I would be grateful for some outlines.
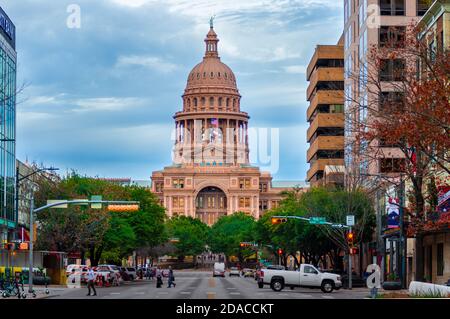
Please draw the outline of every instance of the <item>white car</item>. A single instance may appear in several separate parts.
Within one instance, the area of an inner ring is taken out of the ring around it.
[[[229,271],[229,275],[230,277],[233,276],[238,276],[238,277],[240,276],[240,272],[238,267],[231,267]]]
[[[269,285],[273,290],[278,292],[287,287],[300,287],[319,288],[326,293],[331,293],[334,289],[339,290],[342,286],[342,284],[340,276],[332,273],[321,272],[312,265],[302,264],[299,269],[294,271],[288,270],[262,269],[259,276],[258,285],[261,289],[265,285]]]
[[[225,277],[225,264],[223,263],[219,263],[217,261],[214,265],[213,276],[214,277],[218,276]]]
[[[119,285],[123,283],[123,281],[122,276],[121,276],[119,267],[118,267],[114,265],[110,265],[102,264],[103,265],[98,265],[97,270],[97,275],[101,275],[101,276],[105,277],[105,281],[107,278],[109,273],[114,275],[113,280],[113,284]]]
[[[79,273],[81,272],[83,268],[87,267],[88,266],[84,265],[71,264],[67,266],[66,271],[66,277],[67,277],[72,274],[72,270],[75,269],[75,273]]]

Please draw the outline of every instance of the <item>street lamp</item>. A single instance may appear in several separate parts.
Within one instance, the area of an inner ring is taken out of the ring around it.
[[[52,166],[50,167],[45,167],[37,169],[26,175],[21,177],[19,177],[19,165],[17,165],[16,170],[16,177],[15,198],[15,204],[16,216],[16,220],[18,220],[19,208],[19,195],[20,183],[26,179],[38,173],[45,171],[53,172],[59,170],[59,168],[56,168]],[[34,192],[34,189],[32,188],[31,192]],[[31,226],[30,224],[30,230],[31,228],[32,224]]]

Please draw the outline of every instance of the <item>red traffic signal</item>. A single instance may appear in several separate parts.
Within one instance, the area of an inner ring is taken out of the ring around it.
[[[280,247],[278,250],[278,255],[282,255],[283,253],[283,251]]]
[[[277,224],[285,223],[287,222],[287,218],[280,218],[272,217],[271,219],[271,223],[274,225],[279,225]]]
[[[15,243],[6,243],[5,242],[4,247],[5,250],[14,251],[16,247]]]
[[[351,247],[353,246],[354,242],[354,233],[350,231],[349,231],[346,236],[348,245]]]
[[[355,255],[359,254],[359,249],[357,248],[350,248],[350,255]]]

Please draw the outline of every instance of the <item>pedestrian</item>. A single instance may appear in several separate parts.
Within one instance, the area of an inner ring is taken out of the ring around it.
[[[152,267],[151,269],[150,267],[150,280],[154,281],[153,280],[156,275],[156,269]]]
[[[151,276],[151,270],[148,266],[146,269],[146,279],[149,280]]]
[[[162,275],[162,273],[160,268],[158,265],[156,272],[157,281],[157,285],[156,288],[161,288],[163,284]]]
[[[172,284],[175,288],[176,286],[175,279],[172,268],[173,267],[169,266],[168,284],[168,288],[171,288]]]
[[[88,282],[87,284],[88,292],[87,296],[90,296],[91,294],[91,288],[92,288],[94,293],[93,296],[95,296],[97,295],[95,287],[95,277],[96,277],[94,272],[91,266],[90,268],[89,266],[87,275],[88,277]]]

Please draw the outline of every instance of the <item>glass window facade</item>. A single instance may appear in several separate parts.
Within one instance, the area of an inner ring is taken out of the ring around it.
[[[16,215],[14,207],[15,189],[15,173],[16,169],[15,154],[15,124],[16,120],[15,116],[16,100],[16,58],[13,50],[5,41],[0,41],[0,134],[0,180],[1,194],[0,198],[1,218],[10,222],[16,222]]]

